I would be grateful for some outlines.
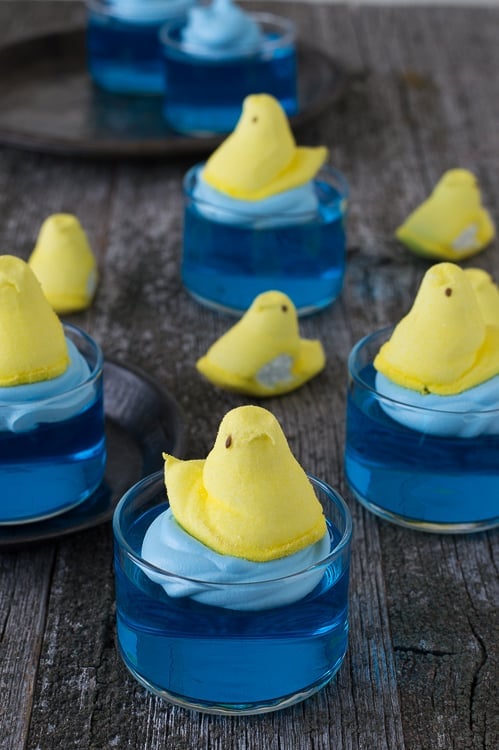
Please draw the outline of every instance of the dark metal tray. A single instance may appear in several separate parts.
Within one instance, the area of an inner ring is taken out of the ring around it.
[[[123,96],[101,91],[93,85],[87,71],[84,29],[76,29],[26,39],[0,49],[0,143],[43,152],[100,157],[136,157],[155,156],[174,157],[189,154],[208,152],[220,143],[224,136],[190,137],[174,134],[162,119],[160,97]],[[299,94],[302,110],[289,121],[295,131],[316,118],[339,97],[346,79],[339,65],[326,54],[305,44],[298,45]]]
[[[37,522],[0,526],[0,547],[16,546],[60,537],[98,525],[111,519],[116,505],[125,491],[143,477],[160,469],[163,465],[162,451],[181,456],[184,449],[185,430],[183,414],[174,398],[141,370],[127,367],[112,361],[106,361],[104,365],[104,404],[106,419],[106,432],[108,456],[104,481],[91,498],[66,513]]]

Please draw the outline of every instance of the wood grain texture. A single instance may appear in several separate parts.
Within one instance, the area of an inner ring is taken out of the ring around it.
[[[499,182],[498,9],[402,8],[254,2],[296,19],[302,36],[338,58],[348,71],[348,86],[343,100],[303,133],[302,143],[329,145],[332,162],[345,173],[351,185],[348,266],[342,298],[329,309],[300,323],[304,335],[322,339],[329,359],[326,370],[297,392],[264,402],[278,417],[301,464],[345,492],[354,520],[350,608],[350,651],[333,684],[306,702],[276,714],[243,718],[204,716],[173,707],[145,692],[127,673],[116,653],[111,528],[107,525],[57,542],[1,553],[0,747],[10,750],[174,748],[180,750],[256,750],[493,750],[499,743],[496,697],[497,673],[498,536],[495,532],[459,537],[423,534],[394,527],[373,517],[352,500],[343,483],[343,453],[347,355],[353,343],[372,329],[397,320],[407,309],[428,263],[409,255],[393,238],[393,230],[422,199],[446,168],[463,165],[478,175],[487,205],[499,225]],[[176,396],[188,417],[188,456],[201,458],[209,450],[223,412],[248,400],[213,388],[198,376],[193,363],[232,321],[199,307],[183,290],[179,277],[182,212],[181,177],[192,162],[186,158],[140,162],[79,160],[4,149],[0,150],[0,247],[27,259],[44,217],[58,211],[76,212],[86,230],[102,271],[99,291],[91,309],[69,319],[93,333],[109,357],[144,368]],[[81,24],[85,15],[81,3],[0,1],[0,41]],[[472,261],[499,277],[498,241]]]

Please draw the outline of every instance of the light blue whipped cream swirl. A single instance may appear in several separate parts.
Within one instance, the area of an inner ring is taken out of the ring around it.
[[[499,375],[456,395],[422,394],[395,384],[385,376],[378,372],[375,381],[376,392],[390,401],[380,399],[379,403],[385,413],[394,420],[405,426],[424,434],[448,437],[471,438],[481,435],[499,435]]]
[[[233,4],[231,0],[214,0],[210,5],[193,7],[189,12],[187,24],[181,32],[182,48],[194,56],[216,59],[223,59],[238,56],[252,54],[258,51],[262,44],[264,37],[257,22],[247,13]]]
[[[16,433],[26,432],[34,428],[40,423],[51,423],[67,419],[75,415],[96,396],[94,383],[85,383],[88,379],[91,371],[87,362],[72,341],[66,338],[70,363],[65,372],[55,378],[34,383],[0,388],[0,431],[8,431]]]
[[[188,10],[193,4],[195,0],[107,0],[104,4],[112,15],[121,19],[132,20],[138,23],[142,23],[164,22],[186,16]]]
[[[315,588],[324,574],[324,568],[306,569],[327,557],[330,551],[331,543],[328,531],[317,543],[286,557],[266,562],[256,562],[217,553],[194,538],[179,526],[169,508],[153,521],[146,532],[142,547],[142,558],[159,570],[143,567],[144,571],[150,579],[161,585],[170,597],[189,597],[203,604],[237,610],[260,610],[283,606],[302,599]]]
[[[193,192],[196,208],[202,215],[214,221],[229,224],[235,224],[259,229],[300,224],[317,219],[319,212],[319,202],[313,180],[300,186],[257,201],[250,201],[233,198],[215,189],[204,180],[201,166],[197,172]]]

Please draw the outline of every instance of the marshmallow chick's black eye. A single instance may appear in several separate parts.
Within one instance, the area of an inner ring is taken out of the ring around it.
[[[288,311],[288,307],[287,305],[283,305],[282,304],[281,309],[283,312],[287,312]]]
[[[232,436],[229,434],[226,439],[225,443],[225,447],[229,449],[232,444]]]

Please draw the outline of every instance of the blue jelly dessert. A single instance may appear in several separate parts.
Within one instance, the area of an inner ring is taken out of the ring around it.
[[[276,97],[288,115],[296,114],[299,108],[297,92],[297,64],[294,26],[291,21],[268,13],[248,14],[229,0],[214,0],[210,5],[197,5],[189,11],[187,20],[167,23],[160,33],[164,61],[165,79],[164,115],[170,127],[182,133],[197,134],[227,133],[233,129],[240,115],[242,101],[248,94],[266,92]]]
[[[44,296],[39,283],[30,267],[21,259],[11,256],[0,256],[0,333],[2,340],[0,355],[0,523],[20,523],[38,520],[64,512],[86,500],[100,484],[104,474],[106,454],[102,389],[102,353],[94,340],[76,327],[67,325],[63,327]]]
[[[350,354],[345,463],[347,480],[357,498],[376,514],[401,525],[437,532],[459,532],[476,531],[496,526],[499,521],[499,292],[493,282],[483,285],[483,274],[476,269],[465,271],[450,262],[435,265],[426,273],[412,309],[395,328],[376,332],[358,343]]]
[[[107,91],[123,94],[152,94],[159,95],[164,92],[164,79],[162,57],[158,31],[165,22],[182,18],[195,0],[87,0],[88,17],[87,26],[87,52],[89,73],[96,84]]]
[[[331,680],[343,661],[347,646],[348,618],[347,611],[351,522],[347,507],[337,493],[321,481],[307,476],[291,453],[277,421],[268,411],[252,405],[231,410],[223,419],[213,448],[205,460],[182,461],[165,455],[165,474],[154,474],[133,487],[120,501],[114,516],[117,616],[119,649],[127,667],[138,680],[155,693],[175,703],[211,713],[257,713],[274,710],[307,698]]]
[[[199,301],[209,306],[238,314],[245,311],[257,295],[270,289],[278,289],[292,299],[299,316],[330,305],[341,292],[345,269],[346,233],[345,226],[348,186],[340,172],[324,165],[328,150],[322,147],[300,147],[296,145],[283,109],[274,97],[263,94],[246,97],[237,127],[203,165],[197,165],[188,172],[184,181],[185,203],[181,273],[185,287]]]

